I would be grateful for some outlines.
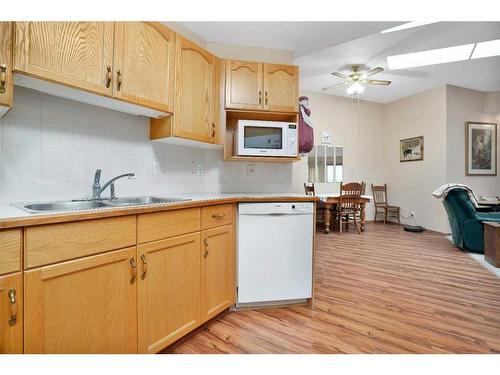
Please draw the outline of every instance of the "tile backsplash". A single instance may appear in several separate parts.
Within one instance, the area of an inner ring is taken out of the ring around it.
[[[63,199],[90,196],[94,171],[98,168],[103,170],[102,181],[124,172],[136,172],[136,180],[123,179],[116,182],[117,196],[153,194],[209,193],[230,192],[292,192],[292,181],[293,169],[291,164],[258,163],[256,176],[247,176],[247,163],[222,162],[222,150],[203,149],[152,142],[149,138],[149,118],[130,115],[59,98],[16,86],[13,108],[0,121],[0,185],[0,202]],[[166,174],[153,174],[153,163],[158,160],[162,168],[166,168]],[[203,164],[203,175],[193,175],[194,163]]]

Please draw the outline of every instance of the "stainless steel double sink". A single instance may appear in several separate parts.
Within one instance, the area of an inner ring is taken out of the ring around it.
[[[12,205],[29,213],[63,212],[92,210],[106,208],[113,208],[138,206],[160,204],[170,204],[180,202],[189,201],[190,199],[175,198],[169,197],[162,197],[147,196],[143,197],[132,197],[108,199],[78,199],[62,201],[22,203],[17,203]]]

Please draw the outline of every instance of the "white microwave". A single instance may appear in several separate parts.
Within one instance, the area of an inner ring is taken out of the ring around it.
[[[296,157],[298,150],[298,132],[296,123],[271,121],[243,120],[238,120],[235,131],[234,142],[234,153],[238,156],[267,156]]]

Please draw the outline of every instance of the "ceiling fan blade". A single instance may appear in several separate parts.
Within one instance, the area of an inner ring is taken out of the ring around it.
[[[390,85],[391,83],[391,81],[383,80],[366,80],[366,83],[376,85]]]
[[[366,79],[368,77],[383,71],[384,69],[381,67],[376,67],[361,75],[360,79]]]
[[[331,74],[343,79],[347,78],[347,76],[339,72],[332,72]]]
[[[350,83],[348,82],[343,82],[341,83],[340,83],[330,86],[323,88],[322,87],[322,91],[325,91],[336,88],[348,85]]]
[[[382,67],[378,67],[374,68],[367,72],[365,75],[368,77],[378,73],[384,70]]]

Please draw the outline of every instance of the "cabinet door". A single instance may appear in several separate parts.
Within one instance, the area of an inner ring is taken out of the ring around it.
[[[14,58],[15,70],[47,80],[96,93],[107,95],[112,94],[111,75],[113,52],[113,22],[15,22],[15,39]]]
[[[135,273],[136,269],[136,247],[111,252],[39,268],[25,272],[25,326],[24,330],[25,346],[25,353],[137,353],[137,294]]]
[[[174,33],[165,26],[158,23],[148,22],[115,22],[114,64],[114,96],[126,101],[167,112],[172,112],[173,108],[174,46]]]
[[[23,300],[22,277],[21,272],[0,277],[0,354],[23,354]]]
[[[13,87],[12,72],[13,68],[12,63],[12,22],[0,22],[0,117],[12,106],[13,100]]]
[[[264,70],[264,110],[283,112],[298,112],[298,70],[297,66],[270,64],[264,64],[263,70]]]
[[[225,107],[231,109],[242,109],[257,110],[262,109],[263,94],[262,89],[262,63],[226,60],[226,100]]]
[[[203,298],[202,307],[203,321],[210,319],[231,305],[235,303],[235,265],[234,246],[233,225],[229,225],[203,231],[202,234],[203,241],[202,246],[202,290]]]
[[[138,271],[139,285],[138,289],[139,343],[139,353],[155,353],[167,346],[198,326],[200,322],[201,305],[200,280],[200,232],[185,235],[141,245],[138,248],[139,266]]]
[[[176,40],[176,55],[174,111],[174,135],[180,137],[207,143],[215,143],[218,129],[215,121],[216,97],[218,93],[215,56],[181,36],[177,35]]]

